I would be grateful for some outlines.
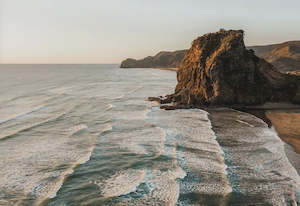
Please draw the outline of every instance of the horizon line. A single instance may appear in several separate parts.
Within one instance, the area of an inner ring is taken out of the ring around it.
[[[116,65],[121,63],[0,63],[0,65]]]

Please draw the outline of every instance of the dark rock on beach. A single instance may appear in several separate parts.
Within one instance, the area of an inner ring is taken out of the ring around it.
[[[263,59],[255,55],[254,51],[245,47],[244,40],[244,32],[241,30],[220,30],[219,32],[206,34],[193,41],[192,46],[187,52],[180,65],[177,74],[178,83],[174,94],[166,96],[164,100],[166,103],[173,102],[176,107],[182,107],[182,105],[193,107],[225,105],[223,106],[242,105],[259,105],[268,102],[300,102],[299,93],[299,78],[295,75],[285,74],[278,71],[274,66]]]
[[[177,109],[175,106],[171,105],[164,105],[160,106],[160,109],[169,110],[173,110]]]
[[[162,102],[162,97],[148,97],[148,101],[153,101],[157,102],[161,104]]]

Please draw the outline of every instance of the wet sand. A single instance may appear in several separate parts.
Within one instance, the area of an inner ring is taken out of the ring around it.
[[[240,108],[236,107],[234,109],[248,113],[249,113],[261,119],[266,123],[267,123],[270,128],[273,127],[276,131],[282,140],[292,146],[297,153],[300,154],[300,105],[291,104],[287,103],[268,103],[261,106],[253,106]]]
[[[294,151],[290,149],[289,145],[285,144],[279,139],[278,135],[261,120],[252,115],[234,110],[223,108],[216,108],[208,111],[213,130],[217,136],[217,140],[224,152],[224,157],[227,168],[227,174],[232,190],[228,198],[228,205],[244,205],[250,203],[250,205],[298,205],[299,201],[294,198],[295,193],[289,189],[294,187],[292,181],[289,183],[285,182],[286,178],[291,174],[295,180],[295,186],[299,184],[298,179],[299,169],[298,164],[299,156]],[[290,202],[285,200],[292,200]]]
[[[300,175],[300,110],[299,105],[276,103],[274,104],[268,104],[261,106],[256,107],[238,108],[234,108],[236,109],[253,115],[261,119],[268,124],[269,128],[274,129],[277,133],[280,138],[285,142],[285,152],[289,160]]]
[[[265,114],[267,118],[271,121],[272,125],[281,139],[288,144],[285,145],[285,151],[288,158],[291,163],[300,175],[300,110],[276,110],[274,111],[266,111]]]
[[[293,147],[298,154],[300,154],[300,110],[285,111],[281,110],[282,111],[278,111],[274,110],[276,111],[266,111],[266,116],[271,122],[281,139]]]

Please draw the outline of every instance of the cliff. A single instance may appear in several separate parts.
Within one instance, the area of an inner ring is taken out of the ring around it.
[[[253,50],[249,50],[245,47],[244,40],[244,32],[241,30],[221,30],[216,33],[210,33],[200,37],[193,41],[192,46],[187,52],[180,65],[177,74],[178,83],[174,94],[167,96],[159,102],[164,103],[168,103],[173,102],[176,108],[187,107],[195,107],[219,105],[255,105],[262,104],[266,102],[283,102],[281,101],[296,102],[300,100],[296,98],[298,92],[299,78],[293,75],[284,74],[276,70],[276,68],[265,60],[256,56]]]
[[[248,47],[249,49],[253,49],[258,56],[265,59],[272,64],[278,69],[281,71],[285,72],[290,71],[300,71],[300,41],[290,41],[285,43],[262,46],[256,46]]]
[[[246,48],[254,50],[256,55],[266,60],[270,63],[274,65],[279,71],[284,72],[300,72],[300,41],[290,41],[285,43],[269,45],[261,46],[251,46]],[[187,50],[178,50],[180,51],[169,52],[163,51],[154,56],[150,56],[140,60],[129,58],[125,60],[121,63],[121,68],[178,68],[180,63],[184,56]]]
[[[177,68],[179,65],[185,54],[187,50],[178,50],[180,51],[169,52],[163,51],[154,56],[150,56],[140,60],[130,59],[132,58],[127,59],[122,62],[120,67],[123,68]]]

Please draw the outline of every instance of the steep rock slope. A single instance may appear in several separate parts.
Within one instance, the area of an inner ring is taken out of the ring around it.
[[[166,96],[168,97],[160,102],[165,103],[173,101],[177,107],[185,106],[189,106],[228,105],[253,105],[262,104],[266,102],[297,101],[295,97],[298,89],[299,82],[299,78],[293,75],[280,73],[274,66],[263,59],[256,56],[252,50],[247,50],[244,43],[244,32],[241,30],[220,30],[219,32],[206,34],[193,41],[192,46],[186,54],[179,67],[177,74],[178,83],[174,94]]]

